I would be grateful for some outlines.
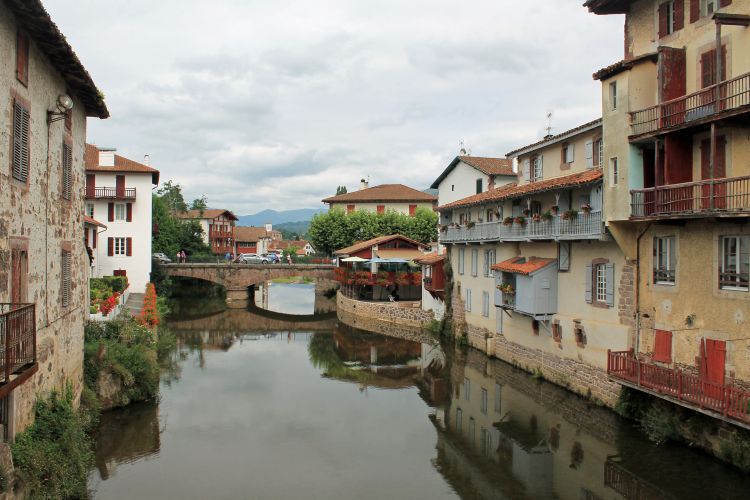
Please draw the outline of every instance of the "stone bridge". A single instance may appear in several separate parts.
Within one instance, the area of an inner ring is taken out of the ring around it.
[[[288,278],[299,277],[313,279],[316,283],[316,293],[337,287],[338,283],[333,280],[333,265],[315,264],[297,264],[293,265],[275,264],[210,264],[176,263],[162,265],[163,270],[168,276],[190,278],[206,281],[222,285],[226,289],[228,302],[247,302],[249,289],[253,289],[259,284],[281,278]]]

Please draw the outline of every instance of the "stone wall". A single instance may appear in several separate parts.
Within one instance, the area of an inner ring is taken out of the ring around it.
[[[376,318],[364,317],[359,316],[353,313],[339,310],[337,313],[338,319],[343,323],[352,327],[386,336],[392,337],[433,345],[437,343],[436,339],[428,334],[420,327],[410,326],[394,323],[385,323]]]
[[[430,323],[434,318],[432,312],[422,310],[418,302],[414,302],[418,307],[401,307],[399,303],[385,302],[368,302],[351,299],[338,292],[337,295],[337,310],[346,313],[350,313],[362,319],[370,319],[379,322],[383,322],[400,325],[421,328]]]

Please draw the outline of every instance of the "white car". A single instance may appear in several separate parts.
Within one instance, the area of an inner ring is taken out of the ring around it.
[[[152,258],[163,264],[168,264],[172,262],[173,261],[169,258],[163,253],[152,253]]]
[[[267,257],[261,256],[254,254],[246,253],[248,254],[240,254],[239,258],[239,262],[245,264],[269,264],[271,260]]]

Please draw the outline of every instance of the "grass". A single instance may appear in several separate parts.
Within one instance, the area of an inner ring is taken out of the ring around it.
[[[314,282],[314,278],[297,276],[296,277],[280,278],[275,279],[270,282],[278,284],[309,284]]]

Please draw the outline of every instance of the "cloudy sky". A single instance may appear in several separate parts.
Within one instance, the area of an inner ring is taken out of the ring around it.
[[[165,180],[172,179],[183,186],[187,199],[208,195],[210,206],[228,208],[242,215],[266,209],[316,208],[341,183],[354,190],[362,176],[370,176],[371,185],[399,182],[424,190],[458,152],[461,139],[475,156],[498,156],[543,137],[547,111],[553,111],[553,134],[595,118],[600,112],[599,84],[591,79],[591,73],[622,58],[622,17],[590,15],[579,0],[211,0],[44,0],[47,8],[105,95],[112,118],[89,121],[88,141],[117,148],[121,154],[140,161],[147,152]]]

